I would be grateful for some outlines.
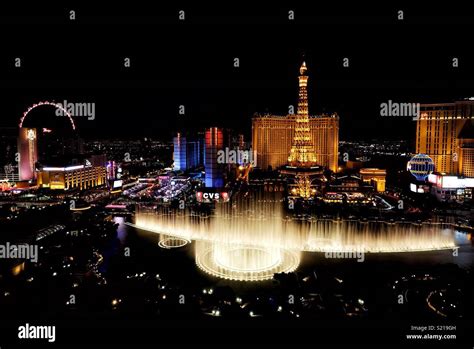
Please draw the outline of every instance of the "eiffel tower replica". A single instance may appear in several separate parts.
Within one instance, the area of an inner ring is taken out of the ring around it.
[[[316,178],[320,179],[323,175],[323,167],[317,164],[316,156],[312,139],[309,119],[308,104],[308,95],[307,91],[308,81],[306,62],[305,64],[304,60],[299,70],[299,92],[297,114],[295,119],[293,145],[292,145],[288,159],[288,164],[280,171],[283,175],[287,175],[291,182],[289,192],[290,196],[301,198],[305,200],[309,199],[315,195],[317,191],[312,183]]]

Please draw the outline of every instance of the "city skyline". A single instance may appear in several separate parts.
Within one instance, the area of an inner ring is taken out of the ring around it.
[[[204,17],[203,10],[191,8],[188,12],[189,22],[170,24],[174,9],[162,11],[167,21],[158,25],[159,30],[171,25],[177,39],[159,36],[160,53],[148,49],[148,43],[154,40],[155,30],[151,20],[127,28],[125,39],[111,29],[121,27],[110,18],[111,28],[107,33],[98,30],[89,9],[82,10],[85,17],[71,27],[62,22],[70,36],[67,42],[76,45],[75,53],[57,58],[55,49],[42,49],[43,37],[57,37],[52,25],[38,26],[32,36],[26,26],[16,28],[20,40],[5,39],[5,52],[11,52],[0,69],[4,81],[0,102],[4,108],[0,122],[0,127],[12,127],[28,105],[44,100],[97,103],[97,119],[88,121],[78,120],[82,134],[91,138],[105,136],[99,130],[107,129],[122,137],[170,137],[182,127],[213,126],[238,128],[250,135],[249,127],[254,113],[287,114],[288,106],[295,103],[294,79],[293,72],[298,68],[303,52],[312,71],[313,84],[309,90],[309,97],[313,102],[312,113],[337,112],[341,117],[341,139],[392,138],[398,133],[405,139],[414,134],[411,118],[380,117],[380,104],[391,100],[396,102],[445,103],[473,96],[471,87],[474,80],[474,68],[470,63],[469,54],[460,49],[436,57],[419,53],[419,41],[428,47],[436,47],[438,37],[451,34],[452,47],[460,47],[469,40],[468,32],[447,25],[441,29],[427,13],[446,14],[435,7],[420,11],[407,9],[404,21],[397,21],[396,10],[371,9],[387,18],[367,15],[361,18],[354,14],[365,10],[353,9],[354,16],[337,15],[335,9],[320,9],[321,17],[303,7],[304,19],[296,6],[296,22],[292,23],[278,11],[272,11],[261,23],[273,23],[269,26],[260,25],[256,31],[244,23],[258,21],[244,6],[234,17]],[[210,40],[218,40],[210,25],[203,24],[204,19],[219,25],[223,34],[235,39],[216,46]],[[330,14],[342,35],[335,41],[330,33],[323,35],[327,21],[323,13]],[[370,29],[381,21],[387,23],[379,27],[379,35],[385,35],[381,45]],[[30,15],[32,23],[40,20],[44,9]],[[123,59],[129,55],[131,59],[130,71],[123,68]],[[59,20],[60,11],[56,9],[51,12],[50,21]],[[15,56],[22,58],[23,68],[14,68]],[[453,57],[460,59],[458,69],[452,66]],[[445,23],[455,22],[455,15],[445,17]],[[456,26],[467,27],[468,21],[456,21]],[[350,67],[343,67],[343,58],[350,58]],[[178,114],[180,104],[186,107],[185,115]],[[240,58],[240,68],[234,68],[234,58]],[[200,43],[202,50],[193,51],[194,43]],[[134,23],[135,17],[123,21]],[[242,25],[232,26],[240,20]],[[280,43],[280,37],[288,38]]]
[[[215,126],[226,128],[233,128],[250,138],[252,119],[256,115],[286,115],[290,106],[295,106],[296,95],[291,87],[295,82],[290,82],[288,87],[283,90],[287,103],[260,108],[255,104],[243,107],[248,110],[242,113],[242,118],[221,118],[226,112],[216,112],[217,107],[209,103],[181,104],[178,97],[174,104],[162,103],[166,112],[158,110],[153,111],[151,106],[156,103],[146,102],[142,104],[134,102],[118,106],[114,103],[105,103],[96,97],[92,98],[77,97],[70,95],[58,99],[56,94],[49,94],[43,98],[22,98],[22,102],[6,104],[5,118],[0,121],[0,128],[13,128],[17,127],[20,117],[27,108],[35,103],[48,100],[61,103],[65,100],[74,103],[95,103],[97,119],[89,120],[85,117],[75,118],[81,135],[87,139],[113,139],[114,137],[137,138],[148,137],[164,140],[171,140],[175,132]],[[409,138],[413,139],[416,132],[416,126],[411,117],[395,116],[381,117],[381,104],[394,103],[419,103],[420,101],[413,98],[397,99],[392,95],[377,102],[371,102],[369,113],[360,112],[360,114],[370,115],[372,119],[364,119],[356,122],[352,119],[354,114],[337,106],[331,107],[331,98],[326,98],[314,93],[309,95],[309,99],[314,101],[313,114],[324,114],[337,113],[340,117],[340,129],[341,139],[348,140],[357,140],[382,139],[396,140]],[[471,98],[467,93],[458,98],[454,96],[450,98],[442,97],[438,98],[432,97],[423,99],[420,104],[441,103],[453,103],[459,100]],[[166,121],[162,119],[151,120],[150,127],[142,127],[150,114],[157,117],[161,115]],[[47,118],[49,114],[45,111],[35,111]],[[110,129],[107,133],[99,132],[103,128]],[[122,122],[128,123],[126,129],[121,126]],[[185,115],[180,115],[183,105]],[[315,75],[316,85],[320,82]],[[117,107],[117,113],[112,112]],[[394,129],[398,132],[389,132]],[[125,110],[130,110],[125,115]]]
[[[239,344],[257,333],[268,347],[284,342],[298,347],[310,333],[316,343],[396,345],[403,347],[443,344],[444,348],[472,342],[474,301],[474,65],[469,45],[474,17],[467,9],[434,5],[422,8],[373,5],[316,4],[308,5],[195,5],[169,4],[100,7],[9,4],[0,12],[0,28],[5,32],[0,59],[0,311],[5,320],[0,327],[0,347],[57,345],[126,344],[137,347],[198,330],[196,344],[221,345],[225,343],[201,334],[218,332]]]

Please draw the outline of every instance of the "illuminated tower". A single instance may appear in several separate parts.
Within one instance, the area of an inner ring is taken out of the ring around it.
[[[308,78],[306,74],[307,68],[304,61],[299,70],[300,74],[298,78],[299,82],[299,91],[297,115],[294,120],[294,131],[293,142],[288,159],[288,166],[281,171],[282,174],[289,175],[293,182],[290,187],[290,195],[304,199],[309,199],[317,193],[312,183],[316,176],[321,177],[323,173],[322,167],[317,165],[313,143],[308,110],[308,96],[307,92]]]
[[[205,186],[208,187],[222,188],[224,185],[223,173],[222,164],[218,164],[218,152],[223,149],[224,145],[224,138],[222,129],[216,127],[212,127],[205,130]]]
[[[176,137],[173,138],[174,152],[173,151],[174,159],[174,169],[176,170],[180,170],[184,171],[187,169],[186,158],[186,147],[187,143],[186,141],[186,137],[183,137],[179,132]]]
[[[293,143],[288,160],[288,161],[291,166],[304,167],[310,167],[316,165],[316,158],[312,141],[310,124],[309,120],[307,87],[308,83],[308,77],[306,74],[307,68],[304,61],[299,69],[300,75],[298,78],[299,82],[299,93],[297,115],[295,119],[295,130],[293,139]]]
[[[24,128],[20,128],[18,143],[18,149],[20,157],[19,162],[19,172],[20,180],[30,180],[35,179],[36,175],[35,169],[36,163],[38,160],[37,137],[37,132],[35,128]]]

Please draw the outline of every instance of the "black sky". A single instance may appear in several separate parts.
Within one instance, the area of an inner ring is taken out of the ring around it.
[[[90,122],[84,118],[77,120],[81,134],[87,137],[145,137],[166,138],[179,129],[214,125],[231,127],[250,136],[250,119],[255,112],[285,114],[290,104],[297,104],[297,73],[303,51],[310,70],[310,113],[338,112],[341,118],[341,139],[408,139],[414,132],[414,123],[408,117],[380,117],[380,103],[390,100],[401,102],[444,102],[474,95],[474,64],[471,35],[474,18],[466,9],[433,7],[416,9],[403,7],[405,20],[397,21],[398,6],[384,8],[374,7],[368,10],[360,6],[323,8],[267,5],[261,7],[236,5],[232,8],[176,5],[168,8],[118,7],[105,9],[70,7],[76,9],[76,21],[68,21],[69,7],[14,9],[4,9],[0,16],[0,27],[3,42],[0,54],[0,126],[14,126],[27,106],[41,100],[48,100],[96,103],[96,119]],[[22,57],[22,68],[13,68],[14,57]],[[180,22],[177,18],[179,9],[185,9],[186,21]],[[132,66],[128,69],[123,67],[123,57],[130,57]],[[287,21],[288,10],[295,10],[295,21]],[[452,57],[459,57],[459,68],[451,67]],[[178,105],[185,105],[186,116],[178,115]],[[350,68],[344,68],[341,61],[345,57],[350,58]],[[240,60],[240,68],[234,68],[233,60],[237,56]]]

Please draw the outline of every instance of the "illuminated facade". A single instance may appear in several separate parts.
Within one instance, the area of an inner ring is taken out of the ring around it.
[[[386,176],[386,170],[382,169],[374,168],[364,168],[360,170],[360,172],[361,180],[366,183],[370,184],[374,187],[377,192],[384,192],[385,190]]]
[[[270,115],[256,117],[252,119],[252,146],[257,152],[257,162],[261,168],[266,170],[270,166],[275,169],[284,165],[288,162],[288,155],[293,144],[295,119],[295,115],[282,116]],[[315,162],[337,173],[338,163],[339,121],[338,115],[334,114],[333,115],[309,116],[309,123],[315,155],[316,161]]]
[[[34,128],[25,128],[21,127],[19,132],[18,147],[18,151],[20,156],[19,163],[20,163],[19,170],[19,176],[20,180],[25,181],[35,179],[36,174],[35,171],[36,162],[38,161],[37,134],[37,130]]]
[[[315,151],[316,161],[319,165],[323,166],[336,173],[338,169],[338,155],[339,133],[339,117],[335,114],[331,115],[314,116],[309,118],[311,132]]]
[[[447,202],[451,202],[455,201],[460,202],[468,201],[472,200],[472,194],[474,186],[474,178],[468,178],[437,173],[433,173],[428,176],[428,181],[432,183],[431,190],[431,194],[436,197],[438,201]]]
[[[252,146],[257,154],[257,162],[259,167],[266,170],[270,167],[274,170],[289,163],[294,165],[298,163],[317,164],[337,173],[338,163],[339,119],[337,114],[313,116],[309,115],[307,88],[308,84],[307,68],[304,61],[300,68],[298,106],[296,115],[279,116],[273,115],[256,116],[252,120]]]
[[[460,150],[459,163],[459,171],[462,176],[474,178],[474,120],[468,120],[466,123],[459,136],[459,146]]]
[[[289,186],[289,192],[290,196],[308,199],[316,193],[313,183],[313,177],[316,175],[320,176],[322,173],[321,167],[317,166],[309,124],[308,109],[307,86],[308,77],[306,75],[307,68],[304,61],[300,67],[299,86],[299,93],[297,114],[295,120],[293,142],[288,159],[288,165],[280,172],[285,175],[288,175],[293,182]]]
[[[252,147],[257,153],[257,165],[266,171],[270,165],[274,170],[286,164],[288,160],[288,155],[292,146],[294,130],[294,116],[279,116],[268,115],[252,118]]]
[[[44,188],[49,188],[55,190],[64,190],[77,189],[81,190],[106,185],[106,178],[107,172],[106,167],[96,167],[79,165],[77,166],[72,166],[63,168],[57,167],[45,167],[40,171],[38,173],[38,186]]]
[[[219,150],[223,150],[224,146],[224,138],[222,129],[215,127],[213,127],[206,130],[205,135],[205,187],[214,187],[219,188],[224,186],[223,172],[222,165],[217,162]]]
[[[202,164],[201,156],[202,144],[199,140],[195,140],[191,141],[180,133],[178,133],[176,137],[173,138],[174,151],[173,152],[174,165],[174,169],[184,171]]]
[[[307,89],[308,77],[306,74],[307,68],[305,62],[303,62],[300,68],[299,85],[299,94],[297,112],[295,120],[294,129],[293,142],[288,159],[288,163],[292,166],[303,167],[308,167],[316,165],[316,159],[309,122]]]
[[[179,170],[183,170],[183,171],[187,169],[187,164],[186,157],[187,149],[186,137],[182,136],[179,132],[176,137],[173,138],[174,151],[173,152],[174,165],[174,169]]]
[[[416,145],[416,154],[426,154],[433,160],[436,172],[451,174],[460,174],[463,172],[462,167],[462,151],[459,136],[466,123],[474,118],[474,100],[464,100],[452,103],[434,104],[422,104],[420,110],[420,115],[417,122]],[[469,149],[466,153],[466,161],[471,155]]]
[[[259,167],[266,170],[270,166],[275,169],[284,165],[288,162],[288,155],[293,144],[295,119],[295,115],[282,116],[270,115],[256,117],[252,119],[252,147],[257,153],[257,162]],[[338,164],[339,120],[337,114],[331,115],[309,116],[309,124],[316,162],[334,172],[337,172]]]
[[[463,176],[468,177],[473,177],[474,179],[474,144],[463,144],[460,148],[460,171]]]

